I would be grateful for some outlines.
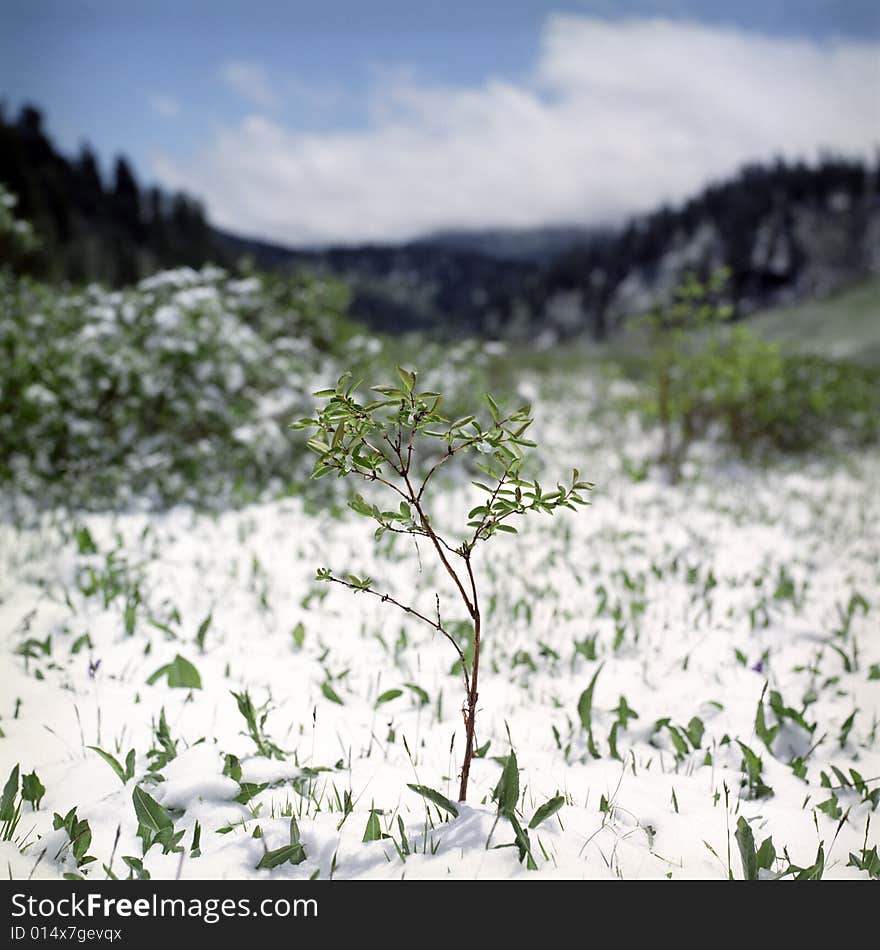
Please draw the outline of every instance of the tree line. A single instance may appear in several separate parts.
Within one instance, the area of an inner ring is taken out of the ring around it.
[[[730,300],[739,315],[775,302],[818,295],[871,273],[874,237],[880,233],[880,163],[827,154],[814,163],[783,161],[749,165],[731,179],[709,185],[677,208],[665,207],[613,229],[574,231],[562,244],[558,233],[531,237],[532,253],[504,255],[505,241],[428,238],[403,244],[329,248],[316,251],[294,250],[221,232],[211,227],[200,204],[183,193],[169,194],[156,187],[141,187],[126,159],[117,158],[106,181],[90,148],[70,160],[58,152],[44,130],[41,112],[28,105],[13,120],[0,111],[0,181],[18,198],[17,215],[32,223],[40,244],[27,260],[29,269],[47,280],[125,285],[162,268],[213,262],[228,267],[245,256],[262,270],[304,270],[322,272],[346,280],[352,288],[351,314],[378,329],[395,332],[417,329],[455,336],[465,333],[530,337],[548,327],[559,335],[587,332],[600,339],[612,332],[633,308],[675,286],[683,269],[705,278],[722,266],[729,275]]]
[[[141,187],[129,163],[122,157],[117,158],[106,181],[93,151],[86,145],[72,160],[59,153],[45,131],[41,111],[27,105],[12,119],[0,109],[0,179],[17,198],[16,214],[32,224],[40,244],[27,259],[27,269],[46,280],[80,282],[98,281],[113,286],[128,284],[162,268],[183,265],[200,266],[210,260],[222,263],[228,256],[215,237],[200,204],[183,193],[169,194],[156,187]]]

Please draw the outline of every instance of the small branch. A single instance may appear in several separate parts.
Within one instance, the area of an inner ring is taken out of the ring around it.
[[[391,603],[406,613],[411,614],[425,623],[433,629],[441,633],[453,646],[461,663],[466,689],[470,692],[470,682],[465,655],[456,640],[443,626],[440,620],[439,603],[439,595],[435,595],[437,599],[437,612],[438,618],[436,622],[432,620],[413,608],[398,601],[390,595],[376,590],[370,587],[363,587],[357,586],[343,579],[330,575],[325,579],[358,592],[368,593],[377,597],[383,602]]]
[[[479,615],[479,606],[476,586],[475,577],[472,569],[470,553],[464,558],[471,587],[474,607],[476,614]]]
[[[482,440],[483,433],[466,439],[453,448],[448,448],[438,461],[433,465],[424,478],[422,482],[416,497],[420,500],[430,479],[439,468],[450,458],[462,450]],[[509,415],[497,423],[493,428],[502,429],[504,425],[511,421],[512,415]]]
[[[365,437],[361,436],[360,439],[361,444],[382,458],[392,469],[397,470],[390,459],[379,449],[372,445]]]
[[[395,485],[391,482],[379,475],[374,471],[369,471],[356,468],[351,468],[348,473],[354,474],[362,478],[366,481],[375,482],[379,482],[392,490],[403,498],[404,500],[409,501],[408,496]]]
[[[449,448],[441,457],[427,473],[422,482],[416,497],[420,500],[430,479],[437,470],[449,458],[454,454]]]
[[[427,537],[427,533],[420,527],[416,525],[406,528],[396,528],[384,522],[380,522],[381,527],[385,530],[392,533],[407,535],[416,535],[422,537]]]

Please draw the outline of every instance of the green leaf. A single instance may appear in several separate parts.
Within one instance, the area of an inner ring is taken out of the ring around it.
[[[302,844],[297,843],[284,846],[278,849],[266,851],[264,855],[256,867],[256,869],[271,869],[288,862],[293,865],[297,865],[305,861],[306,857],[305,851]]]
[[[9,776],[3,790],[2,796],[0,796],[0,821],[11,821],[15,813],[14,801],[19,788],[19,778],[20,772],[19,765],[16,764]]]
[[[413,784],[407,784],[409,788],[427,800],[431,802],[454,817],[458,817],[458,808],[447,798],[435,790],[425,786]]]
[[[94,554],[98,553],[98,549],[89,530],[86,526],[78,526],[74,531],[74,535],[77,545],[79,554]]]
[[[310,418],[302,418],[288,424],[288,429],[293,430],[302,430],[308,428],[313,428],[317,425],[316,421]]]
[[[766,838],[758,850],[756,856],[757,862],[758,869],[772,870],[772,866],[776,859],[776,851],[771,838]]]
[[[514,813],[519,797],[519,771],[515,753],[512,749],[505,761],[501,777],[493,793],[493,798],[497,801],[500,812],[508,817]]]
[[[34,770],[33,773],[22,775],[21,794],[23,800],[29,802],[34,810],[37,810],[41,801],[45,794],[46,790]]]
[[[758,864],[753,834],[747,821],[741,815],[738,820],[735,835],[741,857],[744,879],[753,881],[758,879]]]
[[[331,447],[327,442],[317,438],[312,438],[306,442],[307,447],[317,454],[324,455],[331,451]]]
[[[390,689],[384,692],[376,699],[375,706],[377,707],[387,702],[394,700],[403,694],[403,690],[394,688],[396,689]]]
[[[125,607],[124,616],[124,626],[128,636],[132,636],[135,630],[137,615],[137,607],[139,599],[136,597],[128,600]]]
[[[382,839],[383,836],[378,816],[372,807],[370,813],[365,829],[362,840],[364,842],[370,842]]]
[[[416,378],[416,374],[407,371],[399,366],[396,366],[397,372],[404,386],[407,393],[411,393],[414,389]]]
[[[497,404],[493,398],[489,393],[484,393],[483,396],[489,408],[494,422],[497,424],[500,418],[500,410]]]
[[[92,643],[89,634],[83,634],[74,641],[71,647],[71,654],[77,654],[84,647],[92,648]]]
[[[113,770],[124,785],[127,780],[125,769],[113,755],[108,753],[96,746],[88,746],[87,748],[97,752],[100,756]]]
[[[268,787],[269,783],[262,783],[240,782],[240,791],[234,800],[241,804],[245,804]]]
[[[677,755],[684,757],[688,756],[689,749],[687,743],[679,730],[670,723],[666,722],[664,725],[668,732],[671,739]]]
[[[212,622],[212,613],[210,613],[204,618],[197,631],[195,640],[200,650],[203,650],[205,641],[206,634]]]
[[[452,430],[457,430],[469,424],[475,420],[475,415],[468,415],[458,419],[451,423],[450,428]]]
[[[178,654],[172,662],[157,669],[147,680],[147,685],[153,685],[164,676],[167,676],[168,687],[176,688],[200,689],[202,684],[198,671],[192,663]]]
[[[368,577],[361,578],[353,574],[348,574],[346,577],[347,582],[353,587],[358,590],[366,590],[372,585],[372,579]]]
[[[542,823],[555,814],[562,808],[565,802],[564,796],[557,795],[538,808],[534,814],[529,824],[529,828],[534,830]]]
[[[138,880],[150,880],[150,873],[144,868],[142,859],[132,856],[123,856],[123,861],[136,876]]]
[[[840,818],[843,813],[838,800],[834,794],[829,798],[816,806],[819,810],[826,814],[831,818],[836,820]]]
[[[584,690],[579,699],[578,706],[578,713],[583,727],[588,735],[588,749],[593,758],[600,758],[599,752],[595,744],[592,731],[592,708],[593,694],[596,682],[604,664],[601,664],[596,670],[586,690]]]
[[[772,756],[772,744],[781,727],[777,724],[772,727],[767,726],[765,717],[763,699],[763,693],[757,707],[755,727],[755,732],[758,737],[765,745]],[[745,658],[743,658],[743,665],[745,665]]]
[[[520,862],[526,859],[526,865],[528,870],[537,870],[537,866],[532,855],[529,836],[527,831],[523,828],[513,812],[506,815],[514,831],[515,839],[515,843],[518,850]]]
[[[427,705],[430,701],[429,694],[421,687],[413,683],[405,683],[404,685],[409,689],[416,694],[420,705]]]
[[[801,869],[792,869],[800,872],[795,875],[794,880],[821,880],[824,872],[825,859],[824,848],[822,844],[820,844],[814,864],[809,867]]]
[[[705,728],[701,719],[697,717],[693,717],[689,722],[687,728],[683,730],[694,748],[697,749],[701,747],[701,742],[705,732]]]
[[[141,787],[136,785],[133,790],[132,797],[137,818],[140,826],[148,831],[153,835],[158,835],[164,830],[173,829],[173,820],[169,812],[145,791]]]
[[[298,622],[291,632],[292,637],[297,647],[302,648],[305,637],[305,630],[303,622]]]
[[[197,858],[201,856],[200,844],[201,828],[200,822],[198,820],[195,822],[190,849],[190,856],[193,858]]]
[[[227,753],[224,759],[224,766],[222,772],[223,775],[230,777],[237,782],[240,780],[242,772],[240,761],[235,755]]]
[[[340,705],[344,705],[343,701],[335,691],[329,682],[330,681],[325,681],[321,687],[323,695],[329,700]]]

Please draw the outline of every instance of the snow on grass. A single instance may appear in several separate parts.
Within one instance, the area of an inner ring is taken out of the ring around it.
[[[741,816],[750,823],[756,844],[772,836],[777,856],[771,871],[814,866],[821,842],[825,878],[865,877],[849,858],[877,844],[880,566],[880,456],[866,452],[847,463],[704,472],[673,488],[654,477],[634,484],[607,453],[577,449],[605,438],[561,404],[547,413],[539,439],[576,464],[597,484],[591,509],[523,523],[519,537],[494,540],[478,560],[486,620],[477,739],[486,751],[473,762],[469,800],[454,817],[407,787],[421,784],[453,800],[463,743],[461,683],[449,644],[386,603],[313,581],[319,565],[370,575],[376,586],[432,614],[435,590],[453,621],[456,597],[426,551],[388,535],[377,545],[362,519],[307,513],[297,498],[209,516],[181,506],[161,514],[48,516],[31,528],[0,527],[1,771],[36,772],[47,791],[38,811],[25,803],[14,841],[0,843],[0,862],[12,877],[129,874],[128,855],[156,878],[727,877],[744,875],[734,834]],[[521,863],[511,824],[491,799],[512,747],[520,767],[518,808],[524,828],[541,805],[560,794],[565,804],[528,834],[536,872]],[[144,789],[181,836],[167,853],[156,843],[144,855],[132,794]],[[91,862],[78,865],[66,831],[51,825],[73,807],[89,824]],[[462,489],[449,485],[432,516],[450,524],[468,504]],[[291,842],[298,834],[306,859],[256,867]],[[120,775],[92,746],[112,755],[124,771]],[[254,710],[250,724],[238,707],[248,699]],[[125,777],[125,758],[134,749],[133,775]],[[595,677],[591,705],[583,695]]]

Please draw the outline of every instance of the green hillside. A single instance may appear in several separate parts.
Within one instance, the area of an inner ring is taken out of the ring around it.
[[[786,349],[834,358],[850,359],[866,365],[880,365],[880,278],[875,278],[823,300],[816,300],[760,312],[749,318],[749,328],[764,339],[780,342]]]

